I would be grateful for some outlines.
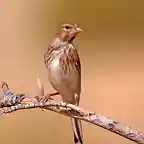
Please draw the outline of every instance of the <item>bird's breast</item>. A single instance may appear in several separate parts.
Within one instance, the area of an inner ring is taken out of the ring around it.
[[[57,56],[57,58],[54,58],[51,62],[49,66],[49,77],[52,79],[56,79],[54,80],[60,81],[60,77],[62,76],[60,76],[62,69],[61,71],[60,60]]]
[[[59,58],[55,58],[51,63],[50,66],[52,70],[58,70],[60,66],[60,63]]]

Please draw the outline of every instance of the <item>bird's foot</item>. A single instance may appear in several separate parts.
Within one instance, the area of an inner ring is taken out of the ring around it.
[[[60,94],[57,92],[54,93],[48,94],[44,96],[38,96],[34,97],[36,98],[38,102],[47,102],[49,100],[53,100],[52,97]]]

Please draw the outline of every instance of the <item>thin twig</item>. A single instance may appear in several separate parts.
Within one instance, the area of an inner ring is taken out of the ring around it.
[[[44,96],[44,87],[42,83],[41,82],[40,77],[37,77],[37,81],[38,91],[38,95],[40,96]]]

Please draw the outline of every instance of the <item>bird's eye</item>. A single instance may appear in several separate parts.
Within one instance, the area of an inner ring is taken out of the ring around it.
[[[66,29],[70,29],[72,27],[68,26],[65,26]]]

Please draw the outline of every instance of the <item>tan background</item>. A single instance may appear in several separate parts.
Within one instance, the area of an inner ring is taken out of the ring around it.
[[[0,0],[0,81],[6,80],[14,91],[20,92],[24,92],[30,95],[36,95],[37,91],[36,82],[36,77],[39,75],[44,83],[46,92],[52,92],[53,90],[48,82],[46,70],[43,60],[43,55],[52,39],[58,25],[64,21],[70,21],[79,23],[84,32],[80,34],[75,42],[77,46],[82,63],[82,83],[81,106],[85,108],[120,121],[123,123],[129,124],[144,131],[144,116],[143,112],[144,106],[144,1],[128,0],[87,0],[68,0],[55,1],[49,0]],[[0,143],[5,144],[33,144],[46,144],[50,143],[57,144],[59,143],[68,144],[73,144],[73,137],[71,128],[71,124],[68,118],[49,111],[43,112],[39,109],[16,112],[0,117]],[[83,122],[84,140],[86,144],[92,144],[96,143],[103,144],[109,143],[126,144],[130,144],[131,142],[107,131],[87,123]]]

